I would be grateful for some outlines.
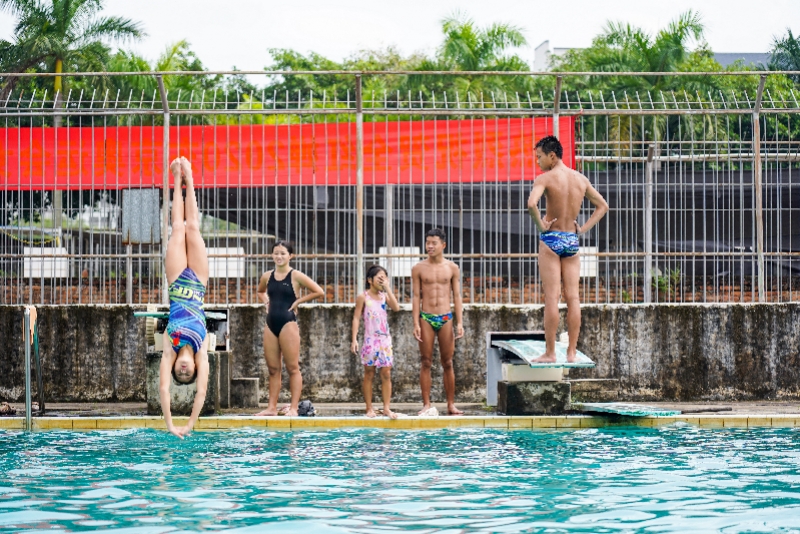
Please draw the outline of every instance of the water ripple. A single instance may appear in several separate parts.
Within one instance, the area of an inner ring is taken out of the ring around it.
[[[401,530],[442,533],[555,531],[594,532],[735,532],[798,531],[800,524],[800,432],[789,429],[703,429],[679,425],[659,429],[621,428],[531,432],[472,429],[417,432],[370,429],[348,429],[325,432],[280,432],[245,429],[231,432],[197,433],[183,442],[161,432],[143,429],[114,432],[0,433],[0,529],[45,529],[49,531],[162,532],[212,529],[221,532],[269,532],[394,532]]]

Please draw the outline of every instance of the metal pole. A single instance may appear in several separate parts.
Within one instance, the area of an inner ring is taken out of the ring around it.
[[[356,269],[356,287],[360,288],[364,286],[364,272],[363,257],[364,253],[363,234],[363,139],[363,112],[362,89],[362,79],[361,75],[356,75],[356,155],[357,159],[356,210],[356,257],[357,264]]]
[[[557,76],[556,83],[554,103],[553,120],[553,131],[552,135],[559,138],[560,134],[559,124],[560,106],[560,102],[562,82],[563,81],[562,76]]]
[[[163,180],[162,229],[161,258],[162,276],[161,280],[162,290],[162,303],[169,306],[168,289],[168,283],[166,273],[166,250],[169,237],[168,233],[170,196],[169,185],[169,137],[170,115],[166,92],[162,76],[157,76],[158,87],[162,102],[163,116],[164,123],[163,128]]]
[[[127,304],[132,304],[133,281],[132,264],[132,245],[128,244],[126,248],[126,300]]]
[[[23,339],[25,347],[25,405],[26,409],[25,422],[25,428],[28,432],[32,429],[31,422],[31,386],[30,382],[31,368],[31,348],[30,327],[31,321],[30,310],[27,306],[24,311],[24,328]]]
[[[385,187],[385,219],[386,237],[385,241],[387,254],[393,254],[393,206],[394,202],[393,198],[394,194],[394,184],[387,184]],[[392,260],[387,257],[387,263],[390,276],[397,276],[397,274],[392,272]]]
[[[754,186],[754,207],[756,223],[756,244],[758,271],[758,302],[765,302],[765,272],[763,241],[763,209],[762,186],[761,142],[760,135],[760,111],[762,103],[763,92],[767,75],[761,75],[757,93],[756,101],[753,113],[753,145],[754,161],[753,166]]]
[[[653,246],[652,231],[653,204],[652,199],[653,192],[654,148],[652,144],[648,146],[646,169],[646,178],[644,200],[644,232],[645,252],[644,275],[643,298],[645,303],[650,303],[652,300],[652,250]]]

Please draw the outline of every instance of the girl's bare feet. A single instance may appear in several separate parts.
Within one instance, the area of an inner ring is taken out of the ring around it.
[[[277,409],[273,408],[268,408],[258,413],[254,414],[254,416],[277,416],[278,414]]]
[[[398,414],[395,413],[387,407],[384,407],[383,411],[383,415],[393,420],[398,418]]]
[[[181,157],[179,162],[180,166],[184,179],[187,184],[192,184],[193,180],[191,164],[185,157]]]
[[[372,409],[368,409],[366,412],[366,417],[371,418],[375,418],[376,416],[376,412]]]
[[[180,159],[176,158],[170,165],[170,170],[173,176],[176,189],[182,187],[182,167]]]

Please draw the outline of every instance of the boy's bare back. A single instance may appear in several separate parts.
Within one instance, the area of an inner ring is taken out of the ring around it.
[[[545,217],[549,220],[555,220],[549,229],[567,232],[576,232],[575,222],[581,209],[584,197],[600,196],[594,189],[588,179],[580,173],[563,165],[559,166],[539,176],[534,183],[534,190],[530,193],[533,197],[537,189],[542,189],[542,193],[546,200],[546,212]]]

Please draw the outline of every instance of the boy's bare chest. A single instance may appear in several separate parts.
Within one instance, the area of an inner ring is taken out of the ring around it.
[[[440,267],[426,270],[421,273],[421,280],[424,285],[449,285],[452,278],[452,271],[447,267]]]

